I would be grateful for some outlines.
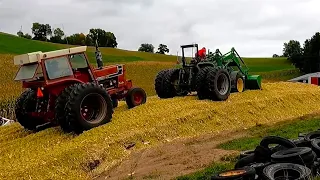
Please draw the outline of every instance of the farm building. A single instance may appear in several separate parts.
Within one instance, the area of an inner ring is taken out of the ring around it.
[[[289,82],[298,82],[311,84],[320,85],[320,72],[315,72],[317,73],[312,73],[301,76],[293,79],[289,80]]]

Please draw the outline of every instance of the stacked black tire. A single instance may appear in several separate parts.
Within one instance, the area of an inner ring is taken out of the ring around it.
[[[231,90],[231,80],[229,72],[227,70],[220,67],[213,67],[205,67],[200,69],[197,73],[195,79],[195,84],[191,85],[195,87],[199,99],[203,100],[204,99],[208,99],[216,101],[225,101],[229,97]],[[176,96],[184,96],[188,94],[188,92],[182,92],[174,86],[174,82],[179,79],[179,73],[180,69],[170,69],[166,70],[163,70],[158,73],[155,80],[155,90],[159,98],[172,98]]]
[[[253,150],[244,151],[240,153],[239,159],[235,165],[235,169],[219,173],[213,176],[212,179],[259,179],[263,180],[286,179],[311,179],[320,175],[320,154],[320,131],[316,131],[304,135],[300,134],[298,139],[290,140],[283,138],[274,136],[270,136],[263,138],[259,145]],[[231,174],[226,177],[225,174]],[[276,145],[277,146],[269,147],[272,145]]]

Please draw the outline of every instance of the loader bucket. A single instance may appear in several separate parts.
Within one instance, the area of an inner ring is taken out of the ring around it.
[[[245,89],[249,89],[253,90],[257,89],[261,89],[261,76],[259,75],[248,75],[246,80],[245,83]]]

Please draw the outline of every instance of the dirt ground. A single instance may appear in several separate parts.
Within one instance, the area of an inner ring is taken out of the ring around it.
[[[169,179],[195,172],[204,168],[216,161],[220,161],[223,156],[238,153],[235,151],[229,151],[215,148],[219,144],[235,138],[241,137],[245,135],[244,133],[234,133],[227,132],[217,135],[208,135],[166,143],[154,148],[134,152],[124,161],[119,165],[109,171],[104,173],[95,179],[100,180],[108,179],[112,180],[119,179]]]

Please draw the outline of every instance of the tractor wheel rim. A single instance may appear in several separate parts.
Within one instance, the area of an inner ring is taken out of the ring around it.
[[[237,88],[238,92],[243,92],[244,88],[244,85],[242,77],[241,79],[240,77],[237,81]]]
[[[229,82],[227,77],[226,74],[223,73],[218,76],[217,85],[218,90],[221,95],[223,95],[227,94],[229,87]]]
[[[91,94],[86,95],[83,99],[80,104],[80,113],[82,118],[86,121],[92,123],[100,122],[101,121],[106,117],[106,113],[108,109],[107,106],[107,104],[104,98],[99,94],[95,93],[91,93]]]
[[[135,105],[140,105],[141,104],[143,100],[143,96],[142,93],[138,92],[136,93],[134,93],[133,96],[133,100]]]

